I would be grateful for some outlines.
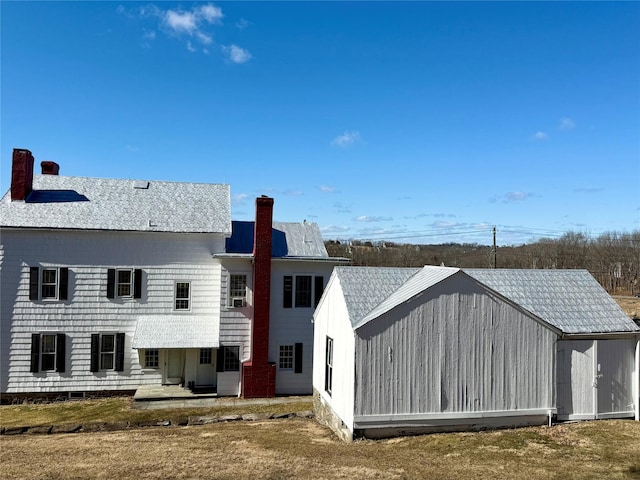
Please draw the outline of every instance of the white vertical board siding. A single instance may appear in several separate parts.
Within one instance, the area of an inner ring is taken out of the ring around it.
[[[322,261],[318,262],[311,259],[306,261],[288,260],[272,260],[270,311],[270,326],[269,361],[276,363],[276,394],[312,394],[314,332],[313,315],[315,308],[315,276],[322,276],[324,285],[326,285],[333,269],[333,264]],[[312,290],[311,307],[307,308],[295,307],[295,300],[292,308],[283,308],[284,276],[308,275],[312,277]],[[281,345],[295,345],[295,343],[303,343],[302,373],[296,373],[292,370],[281,369],[279,363],[279,350]]]
[[[576,339],[558,341],[558,364],[557,368],[558,388],[558,418],[562,420],[581,419],[592,419],[602,417],[634,416],[634,379],[636,338],[618,338],[616,339]]]
[[[557,417],[562,420],[584,418],[594,418],[595,410],[593,392],[595,355],[594,340],[558,340],[557,345],[558,354],[557,359]]]
[[[554,407],[553,393],[555,333],[512,305],[495,296],[468,278],[457,274],[432,287],[408,302],[357,329],[355,341],[355,368],[357,375],[355,398],[355,415],[450,413],[538,409]]]
[[[597,340],[597,405],[598,416],[607,416],[625,413],[633,417],[635,403],[633,398],[634,386],[634,370],[636,341],[633,337],[628,339],[611,339]]]
[[[338,276],[332,276],[324,297],[315,314],[314,325],[313,366],[313,387],[319,394],[322,402],[328,405],[351,432],[354,427],[354,401],[355,379],[354,363],[355,353],[355,335],[350,322],[345,301],[340,286]],[[333,371],[332,394],[325,392],[325,349],[327,336],[333,339]]]
[[[159,383],[158,372],[142,372],[137,352],[131,346],[138,316],[163,314],[206,315],[219,322],[220,268],[210,256],[224,248],[224,237],[206,234],[179,234],[144,232],[35,231],[2,230],[2,303],[0,307],[2,354],[2,375],[0,391],[7,393],[106,390],[131,390],[144,383]],[[47,372],[29,373],[31,333],[64,333],[66,337],[66,373]],[[125,332],[125,353],[124,372],[89,372],[91,333],[114,333]],[[65,301],[29,301],[29,270],[31,266],[69,268],[69,298]],[[138,268],[143,270],[142,299],[106,299],[107,268]],[[191,310],[187,312],[174,312],[174,290],[176,281],[191,281]]]

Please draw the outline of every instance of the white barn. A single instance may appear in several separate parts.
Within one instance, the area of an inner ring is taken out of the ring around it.
[[[336,267],[314,316],[314,402],[318,419],[332,427],[344,440],[356,436],[379,437],[425,432],[460,430],[545,423],[554,420],[624,417],[639,418],[640,331],[586,270],[485,270],[427,266],[423,268]]]
[[[335,264],[342,260],[328,257],[316,223],[272,223],[273,199],[260,197],[261,223],[232,221],[229,185],[59,176],[59,165],[42,161],[42,174],[33,174],[33,156],[28,150],[14,149],[11,188],[0,201],[0,391],[3,401],[14,396],[36,394],[75,396],[100,392],[132,392],[142,385],[180,384],[195,389],[202,387],[222,395],[268,396],[312,392],[313,311]],[[268,383],[262,385],[261,376],[252,373],[258,365],[272,373]],[[256,248],[256,229],[268,240],[263,249]],[[253,328],[260,313],[262,328]],[[255,257],[262,250],[264,259],[260,264]],[[256,288],[262,288],[263,296],[255,295]]]

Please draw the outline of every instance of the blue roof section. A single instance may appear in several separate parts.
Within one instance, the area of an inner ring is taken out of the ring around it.
[[[272,258],[299,257],[329,258],[317,224],[305,222],[298,223],[273,222],[272,235]],[[232,235],[226,241],[226,254],[253,254],[254,229],[255,221],[232,221]]]

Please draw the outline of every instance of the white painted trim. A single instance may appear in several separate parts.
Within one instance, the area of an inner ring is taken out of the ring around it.
[[[636,421],[640,421],[640,340],[639,338],[636,345],[635,354],[635,371],[633,376],[634,388],[634,398],[635,408],[634,417]]]
[[[373,415],[362,415],[354,417],[354,429],[373,428],[377,427],[390,426],[398,427],[403,426],[446,425],[461,423],[470,423],[465,420],[535,416],[549,416],[557,413],[556,408],[541,408],[539,409],[513,410],[467,412],[433,413],[409,414]]]

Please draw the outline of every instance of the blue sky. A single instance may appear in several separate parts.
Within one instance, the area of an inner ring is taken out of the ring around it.
[[[264,194],[275,197],[275,220],[318,222],[325,239],[366,239],[418,243],[473,242],[491,244],[491,227],[497,226],[499,245],[515,244],[575,231],[594,236],[606,231],[627,232],[640,229],[640,3],[408,2],[280,2],[1,2],[1,191],[9,189],[11,149],[28,148],[37,159],[59,162],[62,175],[231,184],[233,219],[252,220],[255,197]]]

